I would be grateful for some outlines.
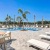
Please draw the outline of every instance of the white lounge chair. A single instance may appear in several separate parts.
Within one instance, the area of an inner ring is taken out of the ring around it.
[[[50,36],[41,34],[42,35],[38,35],[42,38],[50,39]]]
[[[45,32],[46,34],[50,36],[50,32]]]
[[[11,32],[9,31],[8,30],[5,34],[5,38],[11,39]]]
[[[49,44],[45,42],[40,41],[38,40],[32,39],[26,42],[28,42],[28,43],[41,49],[45,50],[49,50],[50,48],[50,44]]]
[[[43,28],[43,26],[40,27]]]

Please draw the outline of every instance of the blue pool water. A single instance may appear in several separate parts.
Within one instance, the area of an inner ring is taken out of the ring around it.
[[[23,30],[23,28],[19,27],[17,28],[12,28],[4,29],[0,29],[0,30],[9,31],[14,31],[19,30]],[[24,30],[28,30],[35,31],[41,30],[37,28],[24,28]]]

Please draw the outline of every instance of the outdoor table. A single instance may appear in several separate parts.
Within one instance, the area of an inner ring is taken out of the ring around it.
[[[0,35],[0,44],[4,44],[4,50],[6,50],[5,43],[5,36]]]
[[[0,32],[0,35],[4,35],[4,32]]]

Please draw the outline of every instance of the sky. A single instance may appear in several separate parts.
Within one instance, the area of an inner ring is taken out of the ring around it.
[[[25,13],[25,11],[29,11],[30,13],[31,14],[27,14],[27,18],[29,22],[34,22],[34,14],[36,17],[35,21],[36,20],[37,21],[41,21],[43,16],[44,20],[45,20],[49,21],[50,19],[50,0],[0,0],[0,21],[5,21],[5,19],[7,15],[7,14],[11,16],[13,19],[15,14],[16,19],[18,15],[19,16],[22,16],[18,13],[18,9],[22,9]],[[25,22],[27,21],[25,20],[24,20]]]

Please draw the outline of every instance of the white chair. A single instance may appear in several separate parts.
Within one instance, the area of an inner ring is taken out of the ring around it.
[[[1,48],[3,44],[3,47],[4,45],[4,50],[6,50],[6,45],[5,47],[6,43],[5,36],[1,35],[0,38],[0,42]],[[0,48],[0,50],[1,50],[1,49]],[[2,49],[3,49],[3,48],[2,48]]]
[[[41,34],[42,35],[39,35],[41,38],[50,39],[50,36]]]
[[[5,34],[5,38],[11,39],[11,32],[9,31],[8,30]]]
[[[50,32],[45,32],[46,34],[50,36]]]
[[[49,50],[50,48],[50,44],[45,42],[40,41],[38,40],[32,39],[26,42],[30,43],[29,44],[37,47],[44,50]]]
[[[48,26],[45,26],[45,28],[48,28]]]
[[[40,27],[43,28],[43,26]]]

